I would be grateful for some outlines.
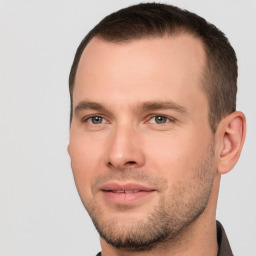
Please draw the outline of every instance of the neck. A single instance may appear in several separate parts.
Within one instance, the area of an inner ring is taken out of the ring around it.
[[[102,256],[157,256],[161,255],[170,256],[216,256],[218,252],[217,234],[216,223],[216,209],[219,186],[220,177],[216,177],[211,195],[207,206],[203,213],[193,222],[189,225],[184,228],[180,232],[177,236],[158,246],[148,251],[132,251],[125,249],[120,248],[116,248],[107,243],[104,239],[101,238]]]

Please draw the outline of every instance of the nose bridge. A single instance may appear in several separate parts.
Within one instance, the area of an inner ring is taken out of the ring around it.
[[[133,166],[134,167],[139,167],[144,164],[144,157],[142,148],[138,142],[139,136],[139,132],[137,128],[133,126],[131,122],[123,122],[116,125],[112,131],[111,137],[109,142],[108,153],[107,152],[108,157],[107,161],[109,165],[118,169],[122,169]]]

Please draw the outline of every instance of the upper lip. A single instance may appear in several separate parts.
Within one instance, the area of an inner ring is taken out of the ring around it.
[[[124,183],[124,184],[112,182],[113,183],[107,183],[103,184],[100,188],[100,190],[105,191],[110,191],[119,192],[124,191],[122,192],[129,191],[129,192],[132,191],[136,192],[143,191],[148,192],[153,191],[157,190],[156,189],[145,186],[140,184],[134,183]]]

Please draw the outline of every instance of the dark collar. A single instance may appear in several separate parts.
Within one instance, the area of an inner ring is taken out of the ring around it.
[[[217,225],[217,237],[219,248],[218,255],[216,256],[233,256],[233,254],[228,240],[224,229],[220,222],[217,221],[216,223]]]
[[[217,221],[216,223],[217,227],[217,239],[219,248],[217,256],[233,256],[233,254],[228,240],[224,229],[220,222]],[[101,253],[98,253],[97,256],[101,256]]]

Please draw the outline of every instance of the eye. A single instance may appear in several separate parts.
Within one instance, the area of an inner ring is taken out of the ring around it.
[[[92,124],[97,124],[95,125],[99,124],[106,123],[106,121],[103,117],[99,116],[92,116],[88,118],[87,117],[86,121]]]
[[[151,117],[148,122],[150,123],[157,124],[164,124],[169,122],[172,121],[171,119],[165,116],[157,115],[152,117]]]

